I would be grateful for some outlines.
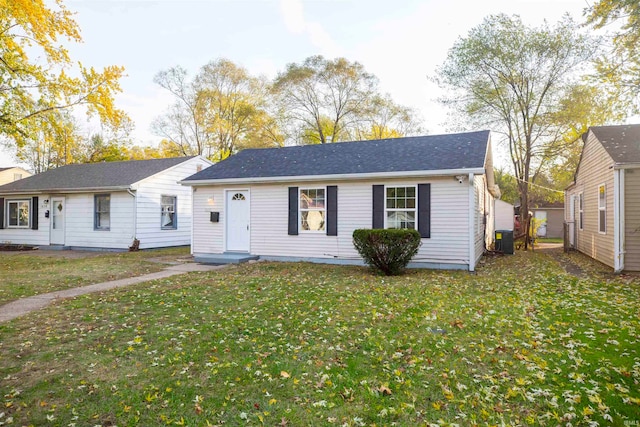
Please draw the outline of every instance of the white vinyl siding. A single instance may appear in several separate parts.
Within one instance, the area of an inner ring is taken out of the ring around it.
[[[65,195],[66,203],[66,213],[65,220],[66,224],[65,245],[73,247],[127,249],[132,243],[134,234],[133,221],[133,199],[127,192],[112,192],[110,194],[109,231],[94,229],[94,193],[81,194],[69,194]]]
[[[139,183],[135,192],[136,196],[137,229],[136,237],[140,242],[140,249],[189,245],[191,241],[192,211],[192,189],[188,186],[181,186],[178,182],[196,173],[198,164],[203,164],[202,158],[194,158],[144,180]],[[177,229],[162,229],[161,201],[162,197],[168,195],[175,196],[177,200],[176,215]]]
[[[425,178],[408,180],[402,179],[326,182],[314,183],[313,188],[338,185],[338,236],[328,236],[323,233],[303,233],[296,236],[288,236],[288,187],[295,186],[307,188],[312,186],[295,183],[269,184],[256,184],[249,186],[251,194],[251,228],[250,253],[263,256],[279,256],[297,258],[339,258],[359,261],[360,257],[352,243],[352,233],[356,228],[372,228],[372,185],[381,184],[388,186],[415,186],[419,183],[431,183],[431,238],[422,240],[422,245],[413,261],[443,264],[469,264],[468,202],[469,186],[460,184],[451,177],[443,178]],[[194,200],[194,234],[192,251],[196,254],[218,254],[224,251],[224,190],[234,188],[221,186],[195,187]],[[210,223],[210,211],[220,212],[220,223]],[[208,202],[213,199],[213,206]]]

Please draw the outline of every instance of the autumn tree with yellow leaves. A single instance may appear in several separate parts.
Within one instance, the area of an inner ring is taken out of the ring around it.
[[[38,0],[0,0],[0,143],[13,145],[18,149],[38,139],[48,129],[61,130],[55,122],[62,117],[61,113],[77,107],[85,108],[88,115],[98,117],[103,126],[114,129],[119,127],[128,117],[114,105],[114,95],[121,91],[119,80],[123,75],[124,68],[117,66],[106,67],[101,71],[72,61],[62,42],[82,42],[79,29],[70,11],[66,8],[61,0],[50,1]],[[68,144],[63,138],[59,138],[62,144]]]

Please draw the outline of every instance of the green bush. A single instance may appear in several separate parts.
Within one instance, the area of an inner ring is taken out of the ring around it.
[[[402,229],[358,229],[353,232],[353,243],[355,247],[364,260],[366,264],[388,276],[401,274],[404,269],[417,252],[421,244],[420,234],[416,230]]]

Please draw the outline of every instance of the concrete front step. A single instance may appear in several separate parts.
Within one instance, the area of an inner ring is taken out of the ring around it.
[[[196,263],[209,264],[214,264],[218,265],[223,264],[237,264],[259,259],[259,256],[246,253],[225,253],[221,254],[194,254],[194,260]]]

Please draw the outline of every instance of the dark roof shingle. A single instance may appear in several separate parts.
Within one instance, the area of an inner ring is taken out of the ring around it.
[[[305,176],[326,175],[341,175],[371,173],[400,172],[476,168],[483,168],[490,131],[476,132],[363,141],[264,149],[246,149],[186,179],[185,181]]]
[[[640,163],[640,124],[632,125],[602,126],[590,127],[590,129],[603,146],[608,153],[616,163]]]
[[[192,157],[181,157],[177,158],[155,159],[148,160],[74,164],[61,167],[38,174],[4,185],[0,187],[0,194],[5,193],[34,191],[63,191],[120,187],[128,186],[187,160]]]

